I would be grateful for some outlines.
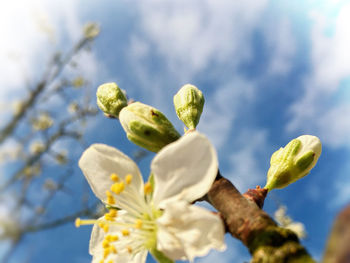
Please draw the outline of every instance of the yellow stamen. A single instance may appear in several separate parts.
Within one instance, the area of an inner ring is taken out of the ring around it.
[[[98,221],[96,220],[90,220],[92,219],[87,220],[83,220],[79,218],[76,218],[75,223],[75,225],[77,228],[83,225],[91,225],[96,223]]]
[[[104,249],[104,251],[103,258],[106,259],[111,252],[110,248],[108,248]]]
[[[119,182],[121,183],[116,183],[111,186],[111,191],[118,195],[119,194],[124,190],[125,186],[124,182]]]
[[[98,263],[104,263],[104,260],[103,259],[99,261],[101,262]]]
[[[118,210],[116,209],[110,209],[109,211],[109,215],[114,218],[117,217],[118,213]]]
[[[126,229],[124,229],[121,231],[123,236],[129,236],[130,235],[130,231]]]
[[[105,233],[107,233],[109,229],[109,225],[104,225],[103,229]]]
[[[108,191],[106,191],[107,201],[107,203],[111,205],[115,204],[115,199],[112,194]]]
[[[126,184],[129,185],[132,181],[133,176],[130,174],[128,174],[125,179]]]
[[[152,193],[153,189],[152,190],[152,186],[150,182],[147,182],[144,186],[144,192],[145,194],[149,194]]]
[[[75,223],[75,227],[78,228],[81,226],[81,219],[80,218],[76,218]]]
[[[131,254],[133,250],[132,249],[129,245],[127,248],[127,249],[130,254]]]
[[[112,252],[112,253],[117,254],[117,250],[114,246],[110,246],[110,248]]]
[[[118,239],[120,238],[116,235],[112,236],[111,235],[111,240],[112,242],[120,240]]]
[[[141,229],[143,223],[142,220],[138,219],[137,219],[135,223],[135,228],[140,229]]]
[[[109,215],[111,214],[107,213],[104,215],[104,218],[108,221],[114,221],[114,218]]]
[[[110,246],[109,241],[105,240],[103,240],[102,245],[103,248],[108,248]]]
[[[113,172],[110,176],[110,179],[114,182],[118,182],[120,179],[118,175],[114,173]]]

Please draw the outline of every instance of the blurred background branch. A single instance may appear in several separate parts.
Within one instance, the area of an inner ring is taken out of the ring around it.
[[[80,146],[82,150],[86,146],[84,142],[84,133],[87,120],[93,118],[97,113],[93,93],[88,79],[79,74],[79,63],[73,59],[84,50],[88,52],[92,43],[99,33],[99,26],[95,23],[88,23],[83,29],[82,36],[67,53],[56,51],[39,81],[30,88],[26,98],[16,103],[13,115],[0,131],[0,146],[1,144],[0,161],[4,167],[10,167],[7,173],[2,175],[2,181],[0,187],[0,199],[4,212],[0,216],[0,241],[11,243],[4,255],[1,262],[8,262],[23,238],[28,233],[36,232],[55,227],[71,222],[78,216],[95,216],[99,213],[97,209],[97,203],[89,204],[86,197],[87,193],[81,195],[81,208],[75,211],[66,211],[54,214],[49,208],[60,193],[71,196],[72,202],[76,198],[73,194],[74,190],[68,186],[69,180],[75,173],[76,161],[76,156],[65,149],[64,144]],[[70,68],[75,68],[75,74],[68,74]]]

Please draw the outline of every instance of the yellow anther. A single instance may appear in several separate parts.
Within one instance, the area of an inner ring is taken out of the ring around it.
[[[105,240],[103,240],[102,245],[103,248],[108,248],[110,246],[109,241]]]
[[[110,176],[110,179],[114,182],[118,182],[120,179],[118,175],[114,173],[113,172]]]
[[[111,205],[115,204],[115,199],[112,194],[112,193],[107,190],[106,193],[107,199],[107,203]]]
[[[129,236],[130,235],[130,231],[128,229],[124,229],[121,231],[123,236]]]
[[[76,218],[75,223],[75,227],[79,228],[81,225],[81,219],[80,218]]]
[[[113,218],[110,217],[108,213],[107,212],[104,216],[105,220],[109,221],[113,221]]]
[[[114,261],[110,260],[106,263],[114,263],[112,262]]]
[[[132,181],[133,176],[130,174],[129,174],[125,177],[125,181],[128,186]]]
[[[105,225],[105,224],[101,222],[97,224],[99,225],[98,226],[103,229]]]
[[[152,186],[150,182],[147,182],[144,186],[144,192],[145,194],[149,194],[152,193],[153,189],[152,190]]]
[[[137,219],[135,223],[135,228],[140,229],[141,228],[143,223],[142,220],[138,219]]]
[[[104,248],[103,258],[106,259],[111,252],[110,248],[109,247],[105,249]]]
[[[116,209],[110,209],[109,211],[109,215],[114,218],[117,217],[118,213],[118,210]]]
[[[98,262],[100,263],[104,263],[104,260],[103,259]]]
[[[131,254],[133,250],[132,249],[130,246],[127,246],[127,249],[130,254]]]
[[[109,226],[108,225],[104,225],[103,229],[105,233],[107,233],[109,229]]]
[[[124,182],[119,182],[121,183],[116,183],[111,186],[111,191],[118,195],[119,194],[124,190],[125,186]]]
[[[120,238],[116,235],[112,236],[111,235],[111,240],[112,242],[120,240],[118,239]]]
[[[110,246],[111,252],[115,254],[117,254],[117,250],[114,246]]]
[[[112,196],[108,196],[107,199],[107,203],[111,205],[113,205],[117,202],[115,202],[115,198]]]

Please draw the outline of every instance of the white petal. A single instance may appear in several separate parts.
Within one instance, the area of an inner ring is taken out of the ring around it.
[[[151,165],[151,169],[155,180],[154,203],[157,206],[162,207],[167,201],[177,199],[185,200],[191,202],[205,195],[209,190],[216,177],[218,169],[218,164],[216,152],[209,140],[203,135],[197,132],[191,132],[175,142],[163,148],[153,160]]]
[[[96,196],[101,200],[106,203],[106,190],[109,190],[113,182],[110,178],[111,173],[115,173],[122,179],[124,179],[126,175],[131,174],[133,177],[131,184],[143,197],[143,180],[137,165],[127,156],[115,148],[102,144],[93,144],[83,153],[79,161],[79,165]]]
[[[302,135],[295,139],[297,139],[301,141],[301,147],[295,159],[296,160],[304,154],[309,151],[313,151],[315,154],[314,159],[311,165],[309,165],[308,171],[307,173],[315,166],[321,154],[322,150],[322,144],[319,138],[315,136],[311,135]]]
[[[157,237],[157,249],[162,252],[168,257],[174,260],[183,260],[187,259],[191,261],[196,257],[206,255],[210,249],[224,250],[226,247],[224,241],[224,227],[222,221],[218,216],[203,208],[187,204],[186,202],[170,202],[165,209],[163,214],[157,221],[158,228]]]

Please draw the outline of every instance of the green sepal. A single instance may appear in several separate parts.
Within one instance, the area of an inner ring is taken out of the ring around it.
[[[315,153],[313,151],[309,151],[302,156],[296,161],[296,166],[300,169],[298,170],[302,171],[306,170],[309,166],[314,161]]]
[[[165,256],[163,253],[158,250],[154,248],[150,250],[150,253],[153,257],[158,263],[174,263],[174,261]]]
[[[175,141],[180,138],[180,134],[176,131],[171,122],[167,119],[165,115],[158,110],[148,105],[139,102],[135,102],[122,109],[119,115],[120,121],[123,128],[126,133],[128,139],[134,143],[152,152],[157,152],[170,143]]]
[[[96,93],[98,107],[107,115],[116,118],[118,118],[119,114],[122,109],[123,108],[127,106],[127,99],[124,93],[118,86],[116,83],[106,83],[99,86]]]
[[[173,99],[175,110],[178,117],[189,129],[195,129],[200,119],[202,113],[205,100],[203,95],[201,91],[196,87],[190,84],[186,84],[180,89]]]

